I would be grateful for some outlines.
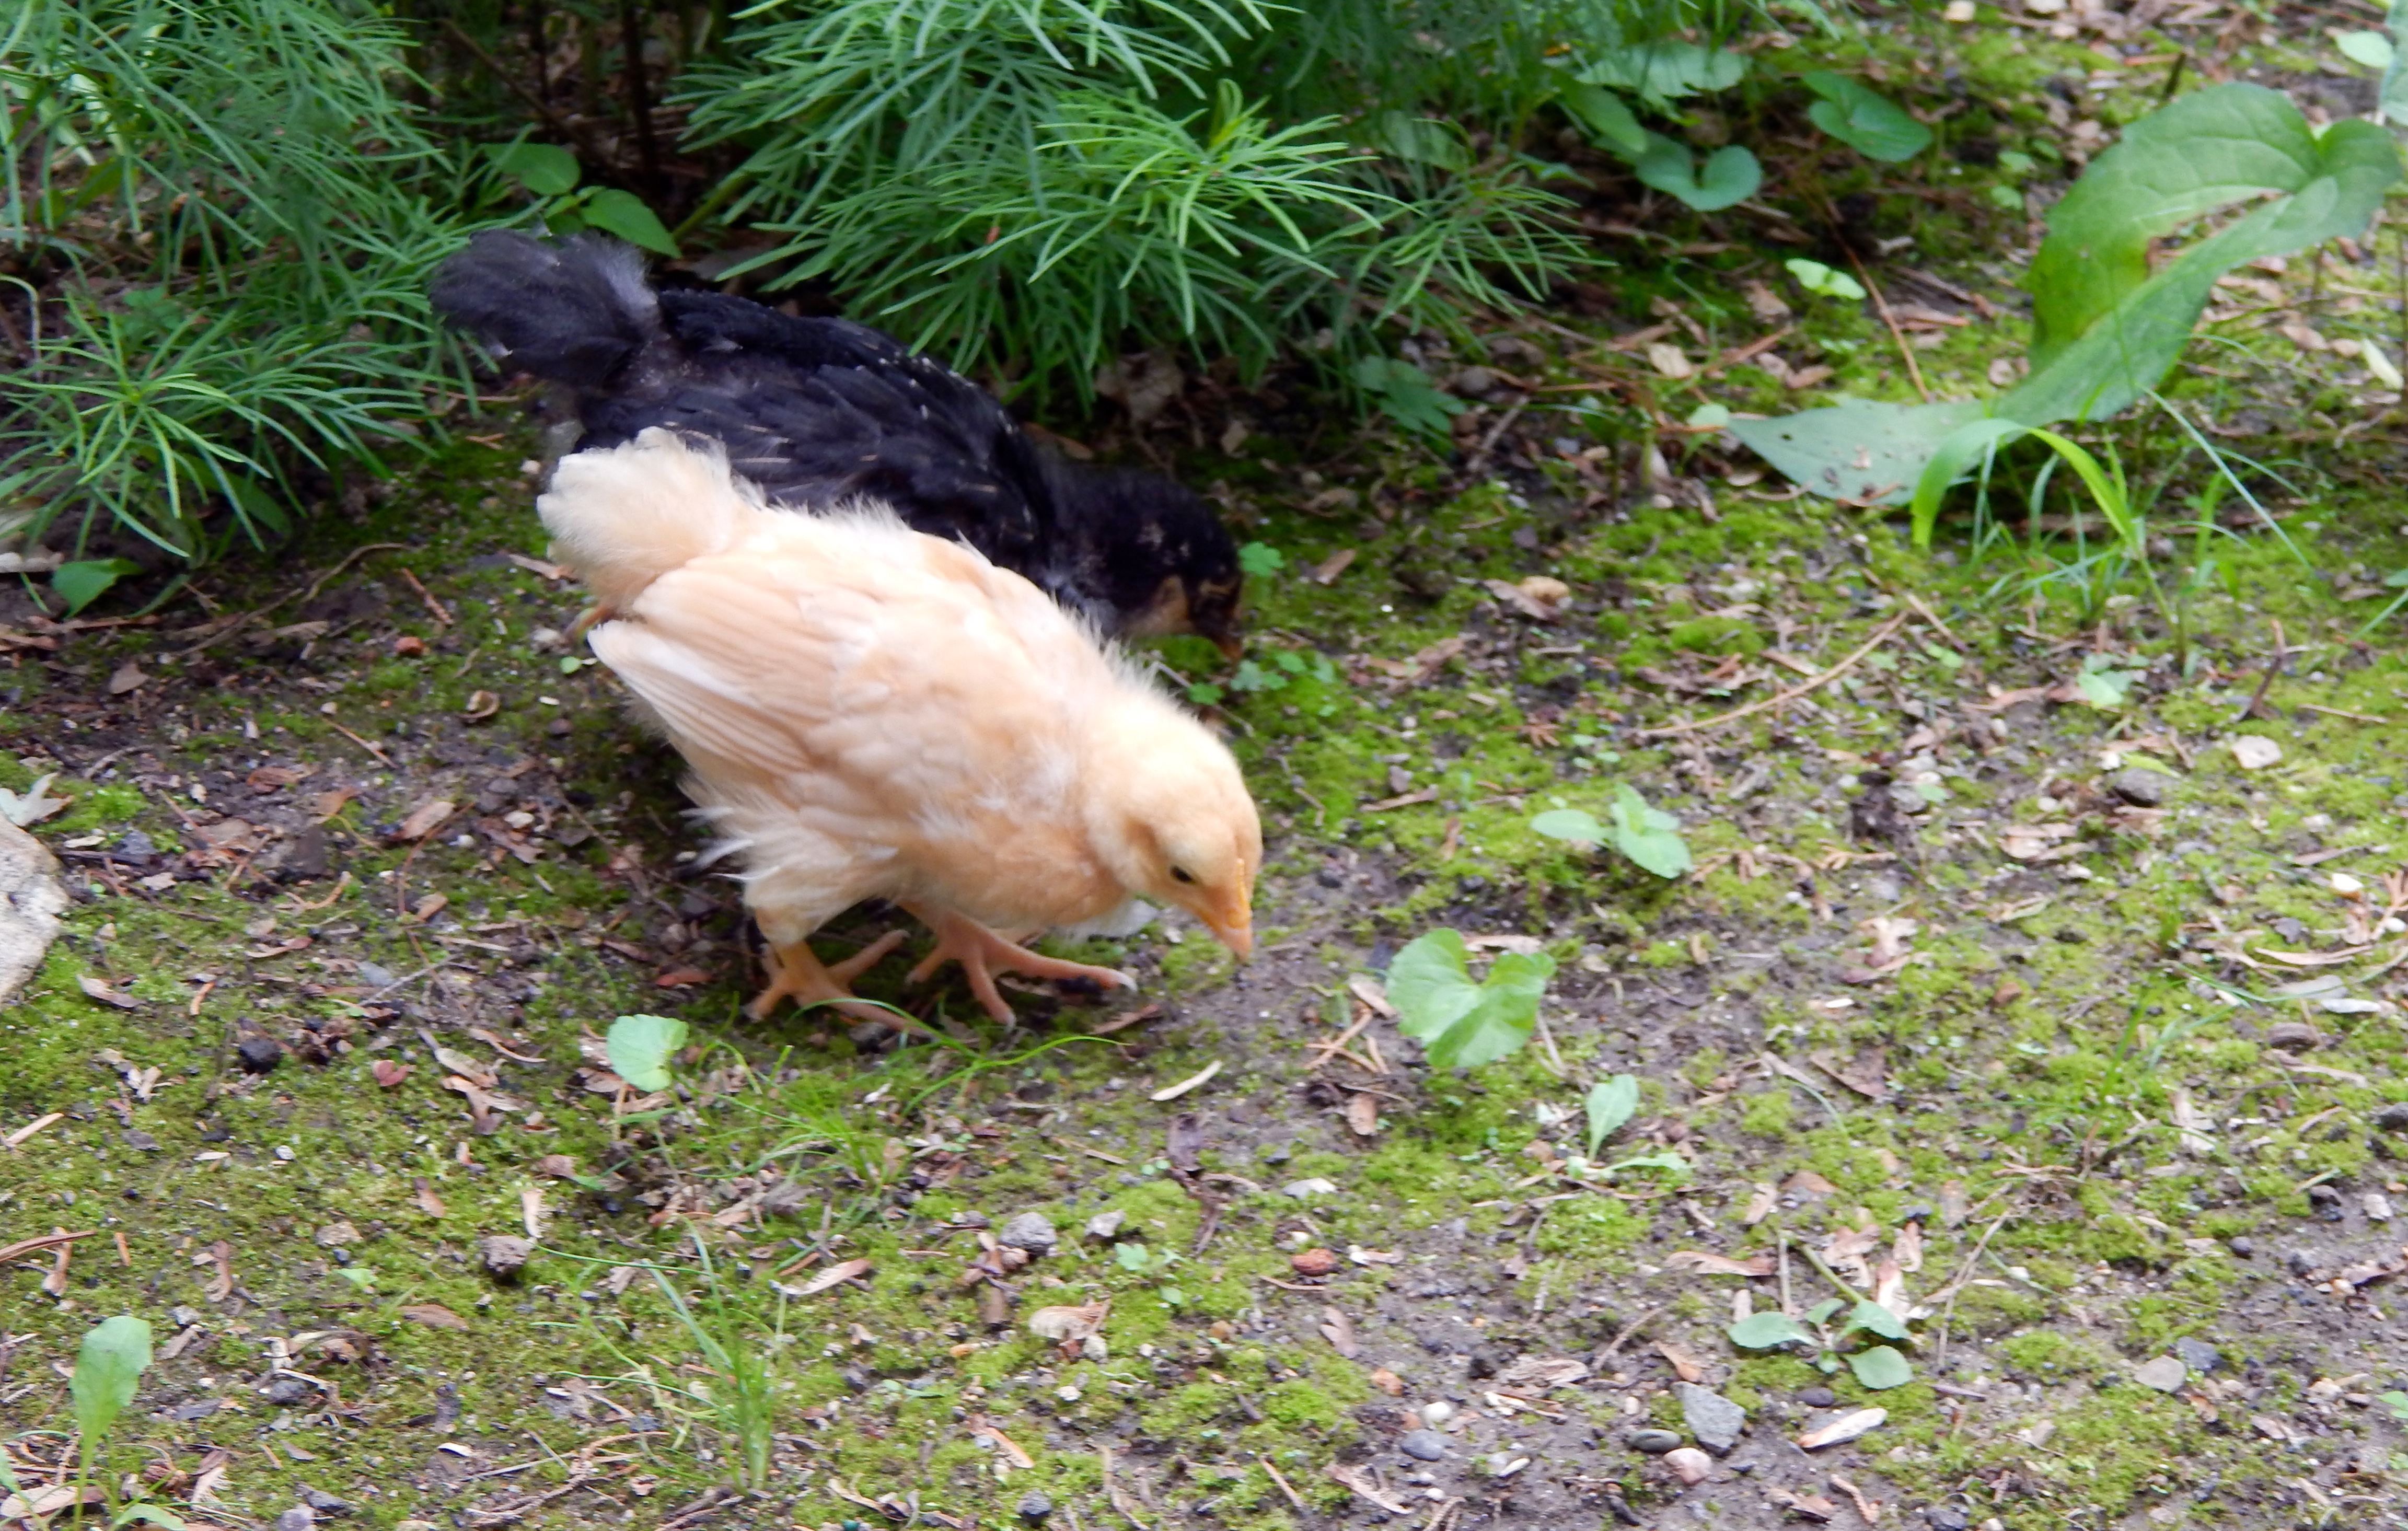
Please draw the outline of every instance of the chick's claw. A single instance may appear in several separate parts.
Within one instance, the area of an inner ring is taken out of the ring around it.
[[[997,1023],[1010,1027],[1017,1020],[993,980],[995,972],[1009,971],[1047,980],[1083,980],[1106,988],[1138,986],[1129,975],[1111,969],[1043,956],[958,913],[910,908],[910,911],[928,924],[937,937],[937,945],[906,978],[911,984],[923,982],[948,960],[959,962],[971,991]]]
[[[781,999],[792,998],[804,1007],[824,1003],[863,1018],[892,1022],[893,1012],[886,1008],[853,996],[848,984],[903,942],[906,933],[893,930],[853,956],[834,965],[824,965],[803,941],[769,948],[769,982],[746,1009],[752,1020],[767,1019]]]

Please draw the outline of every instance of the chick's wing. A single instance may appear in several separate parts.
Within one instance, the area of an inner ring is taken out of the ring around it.
[[[595,631],[595,651],[656,709],[705,780],[771,790],[798,811],[877,822],[882,837],[917,837],[978,813],[1024,813],[1062,804],[1071,781],[1077,694],[1104,677],[1104,664],[1040,592],[954,546],[896,529],[848,541],[843,520],[796,517],[778,535],[685,565],[653,581],[628,616]]]

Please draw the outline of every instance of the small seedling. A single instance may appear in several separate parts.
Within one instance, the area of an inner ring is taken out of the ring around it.
[[[606,1047],[611,1068],[632,1086],[649,1094],[667,1089],[672,1081],[668,1062],[685,1043],[689,1029],[683,1021],[644,1013],[617,1017],[608,1034]]]
[[[1630,861],[1658,877],[1672,880],[1688,873],[1694,862],[1676,818],[1651,807],[1632,787],[1618,783],[1609,811],[1611,825],[1602,823],[1587,810],[1566,808],[1540,814],[1531,821],[1531,828],[1540,835],[1589,846],[1610,844]]]
[[[1851,1351],[1846,1346],[1857,1336],[1913,1344],[1913,1337],[1904,1320],[1884,1305],[1868,1300],[1857,1300],[1846,1323],[1834,1331],[1828,1324],[1848,1303],[1832,1297],[1806,1311],[1804,1324],[1777,1311],[1759,1312],[1727,1326],[1726,1332],[1735,1346],[1749,1350],[1771,1350],[1793,1345],[1819,1351],[1815,1365],[1827,1374],[1836,1373],[1844,1363],[1861,1386],[1875,1391],[1896,1387],[1913,1380],[1913,1366],[1893,1344],[1880,1343]]]
[[[1614,1075],[1593,1085],[1585,1098],[1588,1157],[1597,1158],[1605,1139],[1631,1119],[1639,1105],[1639,1086],[1635,1076],[1626,1073]]]
[[[1175,1251],[1151,1249],[1141,1242],[1130,1241],[1115,1245],[1114,1263],[1124,1270],[1157,1283],[1156,1294],[1167,1306],[1177,1308],[1185,1302],[1185,1295],[1180,1288],[1167,1281],[1171,1267],[1182,1258]]]
[[[538,207],[547,227],[555,234],[573,234],[589,226],[618,236],[655,253],[676,258],[681,251],[666,227],[643,201],[627,192],[610,188],[577,189],[582,174],[575,155],[555,146],[523,141],[505,145],[489,145],[486,151],[497,169],[540,200]]]
[[[1871,159],[1891,164],[1910,159],[1929,146],[1933,137],[1931,131],[1893,102],[1853,79],[1828,71],[1814,71],[1802,76],[1802,81],[1821,98],[1809,107],[1809,118],[1818,128]]]
[[[1824,264],[1801,257],[1786,260],[1785,266],[1806,291],[1816,295],[1849,301],[1860,301],[1868,295],[1866,289],[1852,276]]]
[[[1546,953],[1505,952],[1495,960],[1485,980],[1476,980],[1469,974],[1468,950],[1461,933],[1442,927],[1419,937],[1397,954],[1386,973],[1387,996],[1398,1009],[1403,1034],[1423,1043],[1431,1066],[1439,1068],[1473,1067],[1509,1055],[1526,1045],[1535,1031],[1539,1005],[1556,965]]]
[[[127,1314],[109,1318],[85,1333],[68,1388],[81,1447],[79,1481],[88,1481],[110,1430],[132,1402],[152,1358],[150,1325]],[[180,1531],[185,1523],[179,1515],[165,1507],[140,1501],[115,1509],[115,1489],[108,1474],[102,1475],[112,1511],[112,1527],[141,1521]]]

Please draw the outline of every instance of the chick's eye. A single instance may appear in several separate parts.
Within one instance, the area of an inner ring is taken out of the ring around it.
[[[1183,867],[1175,866],[1170,868],[1170,875],[1177,881],[1183,884],[1193,884],[1196,880],[1195,877]]]

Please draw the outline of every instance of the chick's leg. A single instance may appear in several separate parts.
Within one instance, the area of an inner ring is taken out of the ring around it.
[[[770,945],[768,983],[746,1011],[754,1021],[766,1018],[781,999],[792,998],[803,1006],[824,1003],[866,1018],[891,1021],[893,1012],[852,995],[849,983],[882,959],[905,938],[904,931],[888,932],[857,954],[834,965],[824,965],[803,940]]]
[[[928,925],[937,937],[937,945],[908,976],[908,982],[923,982],[946,960],[959,961],[973,994],[1000,1024],[1014,1025],[1015,1016],[994,982],[994,972],[1009,971],[1053,980],[1084,980],[1107,987],[1136,987],[1134,979],[1117,970],[1050,958],[1031,952],[966,916],[953,911],[907,905],[907,909]]]

